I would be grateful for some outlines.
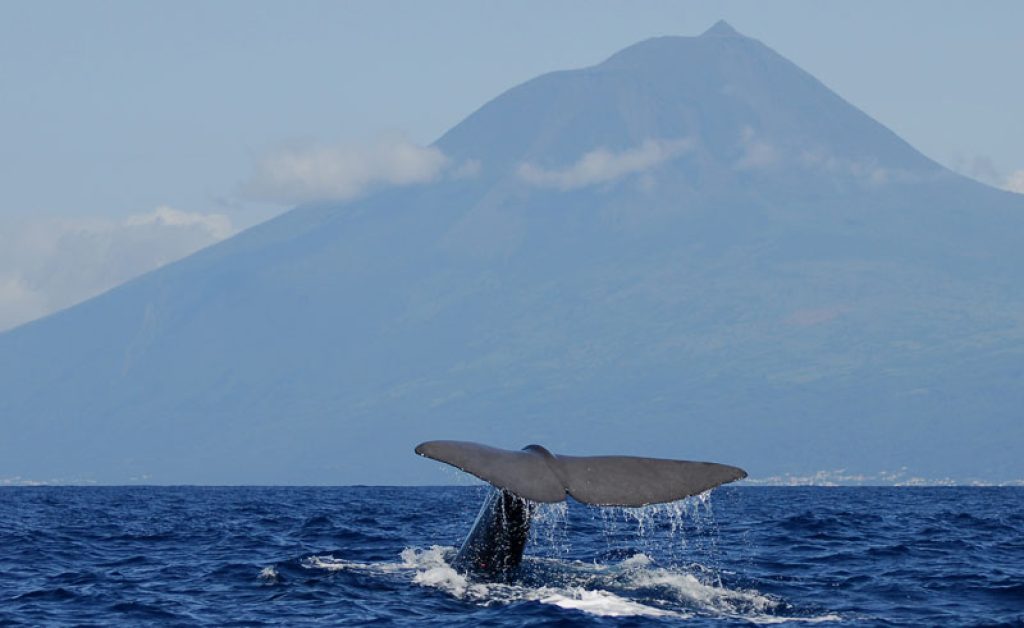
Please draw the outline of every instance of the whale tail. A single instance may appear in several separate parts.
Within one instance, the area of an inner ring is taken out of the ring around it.
[[[722,464],[625,456],[604,456],[582,457],[555,455],[539,445],[530,445],[520,451],[505,450],[465,441],[428,441],[416,447],[416,454],[446,463],[486,481],[495,487],[484,502],[473,528],[462,545],[453,564],[454,568],[494,578],[507,578],[520,565],[535,502],[558,502],[570,497],[590,505],[634,507],[679,500],[746,477],[746,472],[739,468]]]
[[[580,502],[593,505],[634,507],[679,500],[746,477],[746,472],[739,468],[723,464],[626,456],[597,456],[583,457],[556,455],[538,445],[530,445],[520,451],[505,450],[470,442],[438,440],[425,442],[416,447],[417,454],[452,465],[514,495],[534,502],[559,502],[570,496]]]

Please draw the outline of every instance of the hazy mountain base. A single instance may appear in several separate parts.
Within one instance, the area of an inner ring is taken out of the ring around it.
[[[410,449],[427,438],[463,438],[512,447],[538,442],[562,453],[624,453],[717,460],[744,466],[754,477],[828,469],[913,469],[916,476],[1005,480],[1024,476],[1017,445],[1024,442],[1024,293],[1019,235],[1024,232],[1024,197],[993,190],[946,172],[760,43],[719,29],[697,38],[664,38],[643,42],[590,69],[540,76],[486,105],[436,143],[453,160],[481,163],[477,176],[376,193],[355,203],[308,205],[70,310],[0,335],[0,412],[7,431],[0,443],[0,476],[69,477],[117,483],[145,476],[155,483],[435,483]],[[604,147],[604,171],[586,156]]]

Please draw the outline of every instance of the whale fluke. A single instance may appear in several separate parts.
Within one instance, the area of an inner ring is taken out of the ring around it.
[[[578,501],[591,505],[635,507],[677,500],[704,492],[719,485],[746,477],[746,472],[739,468],[721,464],[624,456],[605,456],[583,457],[555,455],[540,445],[530,445],[519,451],[510,451],[470,442],[441,440],[424,442],[415,448],[417,454],[449,464],[484,480],[495,487],[484,501],[473,527],[451,564],[457,569],[489,578],[505,579],[514,574],[520,564],[529,533],[534,502],[560,502],[571,496]]]
[[[440,440],[421,443],[415,450],[417,454],[452,465],[518,497],[537,502],[559,502],[570,496],[580,502],[593,505],[635,507],[678,500],[745,477],[747,472],[739,468],[723,464],[626,456],[602,456],[584,457],[555,455],[539,445],[531,445],[520,451],[511,451],[470,442]]]

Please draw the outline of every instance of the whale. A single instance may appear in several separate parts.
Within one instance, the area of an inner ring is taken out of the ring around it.
[[[680,500],[747,477],[747,472],[738,467],[718,463],[615,455],[589,456],[556,455],[540,445],[529,445],[520,450],[508,450],[466,441],[437,440],[421,443],[415,449],[415,454],[450,465],[487,482],[492,488],[486,496],[472,527],[452,562],[452,567],[458,571],[490,580],[507,580],[514,578],[520,566],[529,535],[531,517],[539,504],[560,502],[570,498],[585,504],[604,507],[637,507]]]

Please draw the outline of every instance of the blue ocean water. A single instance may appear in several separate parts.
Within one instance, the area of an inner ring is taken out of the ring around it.
[[[702,497],[646,509],[598,509],[575,504],[540,509],[522,574],[516,581],[503,584],[473,581],[452,570],[447,563],[471,523],[486,487],[366,488],[45,487],[0,489],[0,625],[93,624],[227,625],[337,623],[348,624],[526,625],[767,624],[790,622],[859,625],[1024,625],[1024,488],[818,488],[724,487]]]

